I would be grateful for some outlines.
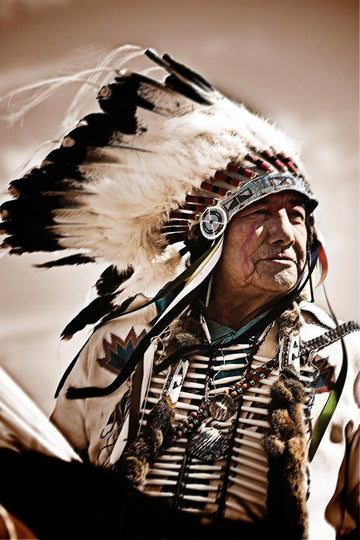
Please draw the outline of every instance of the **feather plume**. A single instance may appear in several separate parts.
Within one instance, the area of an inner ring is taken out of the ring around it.
[[[73,255],[40,265],[44,267],[92,262],[110,264],[119,275],[131,265],[135,272],[126,280],[126,289],[121,285],[107,296],[107,306],[104,298],[95,300],[85,313],[92,321],[96,315],[106,316],[128,299],[140,293],[150,296],[179,274],[185,263],[179,252],[185,244],[169,245],[172,232],[186,237],[186,229],[196,216],[195,212],[188,212],[179,229],[174,221],[168,235],[163,233],[173,212],[185,206],[187,194],[209,197],[207,183],[225,193],[231,187],[214,176],[220,171],[226,171],[231,164],[241,165],[245,163],[250,150],[260,156],[265,150],[273,152],[275,161],[280,152],[299,160],[298,148],[279,129],[266,120],[252,113],[244,106],[225,97],[200,75],[174,60],[167,54],[161,57],[154,51],[128,46],[109,54],[96,69],[85,71],[77,77],[53,80],[53,86],[44,84],[42,98],[69,82],[82,81],[83,85],[70,108],[66,123],[78,112],[83,100],[89,96],[89,86],[101,85],[97,97],[100,110],[91,110],[66,134],[60,145],[47,155],[40,166],[10,183],[9,189],[13,198],[1,206],[2,220],[1,229],[5,236],[2,247],[13,253],[71,250]],[[131,63],[140,59],[155,64],[158,78],[149,78],[151,68],[138,73],[131,69]]]

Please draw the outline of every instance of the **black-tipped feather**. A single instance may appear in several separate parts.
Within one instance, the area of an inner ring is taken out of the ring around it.
[[[99,296],[92,301],[66,326],[61,335],[62,338],[66,339],[70,338],[73,334],[84,328],[88,325],[93,324],[108,316],[112,317],[124,311],[132,301],[133,297],[126,300],[119,306],[114,309],[113,300],[117,297],[115,292],[120,286],[120,285],[130,278],[134,271],[130,265],[126,270],[119,272],[115,266],[112,265],[105,269],[96,283],[96,288]]]
[[[68,193],[66,192],[76,191],[80,192],[84,190],[84,186],[76,180],[67,179],[55,180],[51,183],[47,177],[44,177],[43,181],[34,181],[27,179],[14,180],[10,185],[9,190],[15,197],[26,196],[30,197],[35,195],[44,196],[52,196],[61,192]]]
[[[98,101],[102,112],[91,113],[84,117],[74,129],[68,133],[60,147],[53,150],[46,156],[41,167],[35,168],[22,178],[14,180],[10,185],[10,191],[16,198],[3,204],[1,208],[3,215],[2,229],[7,236],[3,246],[11,246],[11,253],[17,253],[65,249],[57,243],[60,237],[54,228],[54,211],[60,209],[82,208],[76,196],[80,192],[85,193],[83,186],[89,182],[79,167],[85,160],[102,161],[101,148],[112,144],[113,139],[121,145],[121,135],[133,135],[144,127],[138,126],[137,109],[141,108],[163,114],[171,114],[183,105],[188,106],[191,101],[206,103],[206,93],[212,94],[213,88],[205,79],[185,66],[176,62],[169,55],[164,55],[162,59],[149,50],[146,55],[170,73],[165,86],[158,82],[138,73],[116,76],[114,81],[101,89],[98,96]],[[78,264],[78,258],[63,258],[60,264]],[[113,287],[122,282],[123,276],[113,276]],[[82,257],[82,263],[93,261],[92,258]],[[47,267],[57,266],[52,260]],[[111,161],[111,155],[107,159]]]
[[[82,209],[85,194],[91,194],[91,176],[89,180],[81,167],[84,162],[92,165],[105,162],[103,148],[123,145],[129,149],[129,136],[139,134],[147,128],[140,124],[140,109],[166,116],[188,111],[195,103],[210,104],[213,87],[199,75],[165,54],[162,59],[150,50],[146,55],[170,74],[164,84],[138,73],[116,76],[114,81],[101,88],[97,98],[101,111],[91,113],[81,119],[78,125],[67,134],[60,146],[47,154],[41,166],[33,169],[22,178],[12,181],[9,188],[15,198],[2,205],[2,229],[7,236],[2,247],[10,247],[9,252],[17,254],[40,251],[49,252],[67,249],[66,238],[72,238],[71,223],[67,223],[69,233],[62,237],[58,232],[62,227],[56,227],[56,210]],[[121,272],[114,266],[109,266],[102,274],[96,284],[98,296],[71,321],[64,330],[61,337],[68,337],[89,324],[108,320],[123,313],[136,297],[127,298],[121,306],[114,307],[114,300],[121,286],[133,273],[132,266]],[[90,257],[83,252],[87,246],[81,246],[76,254],[37,265],[40,268],[51,268],[56,266],[86,264],[96,262],[96,258]],[[106,163],[119,162],[109,151],[106,155]],[[68,247],[73,247],[73,243],[69,242]]]
[[[135,134],[137,130],[137,122],[136,113],[138,96],[137,95],[138,83],[129,77],[118,78],[118,82],[112,83],[102,88],[97,99],[102,110],[106,113],[116,118],[120,131],[126,134]]]
[[[168,54],[164,54],[163,59],[168,65],[172,69],[177,73],[196,85],[207,91],[214,91],[214,87],[204,78],[199,74],[186,66],[176,61]]]
[[[119,272],[115,265],[111,265],[105,269],[96,283],[96,288],[99,295],[101,296],[112,293],[121,286],[120,285],[130,278],[134,271],[133,267],[129,266],[126,270]]]
[[[165,81],[166,86],[179,93],[184,95],[193,101],[197,102],[197,103],[205,105],[209,105],[211,102],[206,99],[198,93],[194,88],[180,80],[174,75],[169,75]]]
[[[182,64],[175,62],[170,56],[166,54],[161,58],[151,50],[147,50],[145,54],[156,63],[165,69],[170,74],[165,81],[166,86],[196,102],[201,104],[210,105],[211,103],[210,94],[214,89],[203,77],[188,68]],[[209,94],[207,99],[204,94]]]
[[[43,197],[20,197],[17,199],[5,202],[0,208],[3,220],[1,227],[7,234],[25,235],[32,234],[34,243],[44,230],[47,235],[52,235],[51,227],[55,225],[53,211],[60,208],[78,208],[81,206],[73,199],[66,205],[67,194],[63,198],[58,195]],[[54,233],[55,237],[58,234]]]
[[[102,319],[95,328],[95,330],[99,327],[104,323],[109,321],[123,314],[135,299],[138,296],[136,295],[129,297],[123,301],[119,307],[114,308],[105,316]]]
[[[76,254],[76,255],[65,257],[52,261],[48,261],[44,263],[33,265],[37,268],[47,268],[45,269],[56,267],[67,265],[78,265],[90,263],[94,263],[95,261],[94,259],[85,255],[81,254]]]
[[[61,338],[67,339],[90,324],[96,323],[100,319],[109,313],[113,307],[112,302],[116,295],[114,294],[109,294],[101,297],[97,297],[87,306],[79,312],[65,328],[61,334]]]
[[[37,252],[40,251],[49,252],[66,249],[59,244],[58,241],[61,237],[60,235],[55,235],[46,231],[40,231],[35,240],[32,231],[23,233],[7,237],[4,243],[4,247],[11,247],[10,252],[12,254],[17,254]]]
[[[81,184],[86,180],[76,165],[63,163],[58,161],[54,163],[50,163],[39,168],[34,168],[22,178],[14,180],[9,184],[9,190],[16,196],[24,195],[31,196],[49,190],[67,191],[74,186],[80,190]]]
[[[85,159],[86,155],[86,148],[80,144],[75,144],[69,147],[63,146],[50,152],[45,158],[45,162],[59,162],[67,164],[80,164]]]

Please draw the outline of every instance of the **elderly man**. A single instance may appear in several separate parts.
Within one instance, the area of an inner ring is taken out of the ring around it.
[[[353,534],[358,524],[359,390],[356,376],[360,365],[358,326],[353,322],[341,324],[313,303],[313,286],[326,276],[326,257],[314,224],[315,201],[293,143],[274,126],[224,97],[199,75],[169,58],[147,50],[145,54],[169,74],[163,84],[133,72],[120,73],[113,83],[102,86],[98,98],[103,112],[87,116],[28,178],[12,182],[18,198],[2,207],[7,213],[8,242],[16,252],[70,248],[80,250],[62,263],[107,260],[112,263],[97,282],[98,296],[65,329],[64,338],[90,323],[101,321],[60,382],[52,420],[85,461],[104,468],[145,494],[144,505],[154,499],[154,520],[160,520],[159,507],[174,512],[174,518],[148,527],[148,537],[342,538]],[[26,187],[41,209],[31,241],[16,226],[16,204],[26,206]],[[145,535],[134,528],[133,537]],[[178,525],[183,520],[186,533]]]

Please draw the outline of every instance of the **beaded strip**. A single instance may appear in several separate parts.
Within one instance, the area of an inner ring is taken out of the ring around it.
[[[340,335],[337,328],[325,332],[324,334],[323,334],[308,341],[303,343],[300,354],[301,362],[304,363],[308,357],[311,352],[321,350],[326,347],[332,344],[340,339]],[[344,336],[352,332],[360,330],[359,324],[354,321],[350,321],[343,323],[340,327],[341,335]]]

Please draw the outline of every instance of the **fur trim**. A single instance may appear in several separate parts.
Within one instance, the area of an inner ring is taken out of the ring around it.
[[[169,335],[165,348],[165,350],[161,358],[163,360],[169,357],[174,353],[185,347],[196,345],[205,341],[205,336],[203,328],[198,318],[194,317],[188,309],[170,324],[168,329]]]
[[[280,377],[271,387],[270,421],[271,431],[264,438],[264,445],[268,455],[269,463],[267,508],[269,521],[274,530],[278,531],[279,538],[307,539],[306,477],[307,463],[307,445],[305,423],[303,409],[305,401],[305,393],[294,369],[288,367],[283,370]]]
[[[141,485],[144,481],[151,464],[157,454],[171,445],[174,437],[172,423],[174,416],[174,412],[170,407],[165,399],[161,399],[153,408],[149,414],[146,425],[141,433],[128,447],[125,451],[116,467],[131,484],[135,486]]]

